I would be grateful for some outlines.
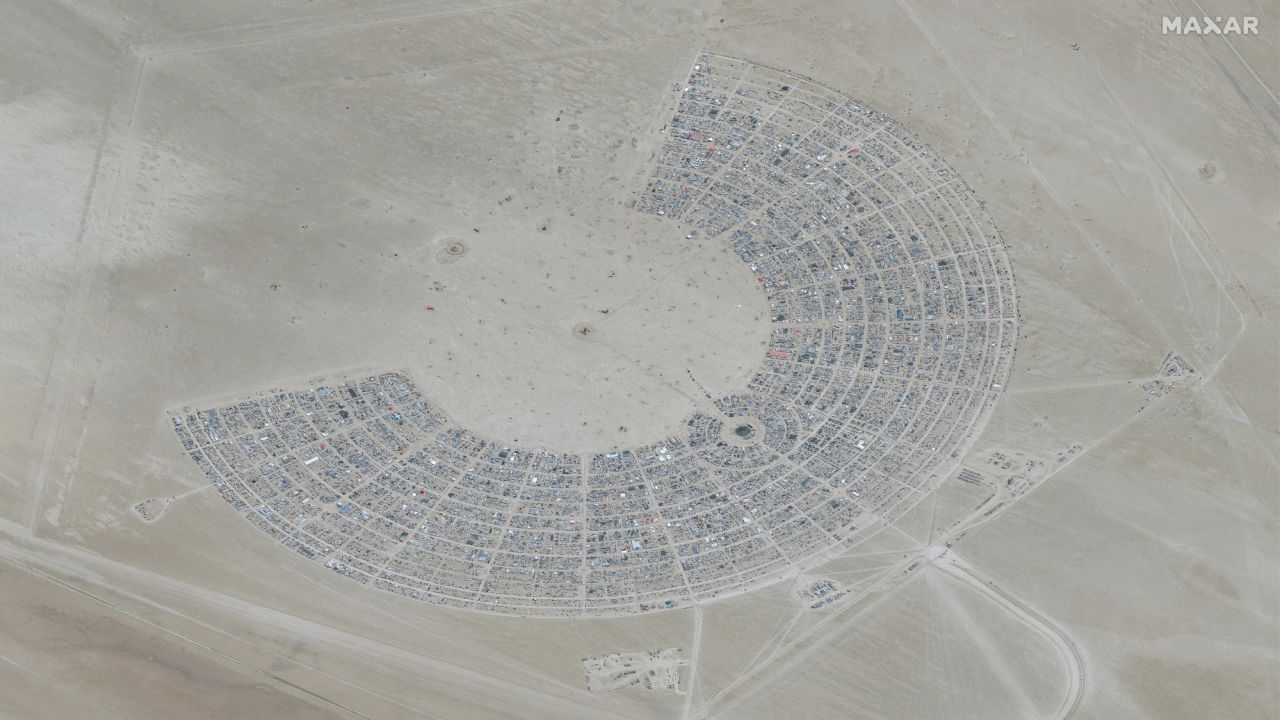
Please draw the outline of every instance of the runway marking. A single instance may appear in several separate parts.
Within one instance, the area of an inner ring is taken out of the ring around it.
[[[703,603],[697,603],[694,607],[694,618],[693,641],[689,659],[689,675],[688,684],[682,716],[683,720],[689,720],[692,704],[692,700],[697,679],[698,663],[703,631]]]
[[[28,532],[35,533],[54,452],[61,433],[62,423],[76,367],[76,359],[88,312],[88,302],[98,278],[106,232],[102,222],[109,213],[124,166],[124,158],[112,153],[117,131],[131,125],[142,78],[142,66],[135,71],[123,63],[117,74],[125,78],[112,94],[104,120],[75,242],[76,247],[72,275],[75,280],[69,291],[70,298],[59,324],[45,381],[45,389],[33,437],[41,449],[31,475],[22,518]],[[127,105],[130,114],[123,114]]]

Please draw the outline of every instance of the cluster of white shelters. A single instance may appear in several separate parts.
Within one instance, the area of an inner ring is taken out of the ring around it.
[[[702,54],[683,87],[656,172],[638,207],[681,223],[691,242],[727,242],[750,267],[771,308],[771,343],[747,389],[694,410],[684,425],[650,444],[597,454],[509,448],[450,422],[403,373],[390,373],[174,416],[174,429],[188,453],[232,505],[278,541],[362,583],[433,602],[487,611],[534,615],[620,614],[672,607],[766,582],[894,519],[928,493],[977,431],[1008,372],[1016,336],[1016,295],[1005,247],[985,212],[955,172],[895,122],[829,89],[790,74],[731,58]]]

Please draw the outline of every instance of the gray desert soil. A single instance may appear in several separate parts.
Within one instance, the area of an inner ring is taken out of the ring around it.
[[[0,11],[0,717],[23,718],[218,718],[1275,718],[1280,711],[1280,200],[1280,11],[1266,2],[925,3],[920,0],[619,2],[528,0],[285,1],[7,0]],[[809,77],[897,119],[956,168],[1001,230],[1017,279],[1020,336],[1010,377],[983,430],[941,486],[888,526],[756,590],[662,612],[601,618],[523,618],[433,606],[357,584],[297,555],[236,516],[176,443],[168,414],[341,377],[405,368],[453,421],[515,447],[561,447],[588,454],[652,441],[680,424],[702,393],[718,396],[742,389],[769,343],[769,307],[749,271],[723,242],[688,242],[685,226],[635,210],[660,149],[673,98],[699,51],[728,54]],[[1258,16],[1258,35],[1162,35],[1163,15]],[[656,672],[651,683],[617,679],[623,662]],[[1163,374],[1171,353],[1195,373]]]

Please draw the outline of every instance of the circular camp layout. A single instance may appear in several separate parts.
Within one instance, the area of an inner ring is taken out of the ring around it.
[[[766,583],[826,558],[891,522],[937,487],[978,433],[1009,371],[1016,335],[1016,291],[1004,244],[980,204],[953,170],[897,122],[832,90],[786,72],[727,57],[702,54],[678,92],[676,110],[637,210],[665,217],[689,242],[726,243],[749,268],[770,309],[770,344],[743,392],[694,402],[684,423],[642,446],[595,454],[510,448],[454,423],[405,372],[390,372],[173,416],[174,429],[187,452],[235,509],[281,543],[360,583],[430,602],[482,611],[529,615],[611,615],[678,607]],[[462,240],[447,245],[444,256],[457,259],[469,250]],[[573,331],[584,339],[594,331],[585,323]]]

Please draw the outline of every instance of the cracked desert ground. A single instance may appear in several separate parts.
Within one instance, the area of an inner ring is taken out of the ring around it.
[[[0,0],[0,714],[3,718],[1186,718],[1280,717],[1280,261],[1280,11],[1269,1],[931,3],[917,0],[687,2],[254,0]],[[725,243],[636,208],[656,167],[678,98],[701,52],[731,56],[807,78],[893,118],[951,165],[999,229],[1017,284],[1017,343],[1008,377],[976,433],[929,491],[882,526],[739,591],[642,611],[541,618],[414,600],[345,577],[279,543],[234,511],[174,438],[175,416],[285,391],[403,371],[456,424],[515,448],[597,453],[660,441],[704,398],[741,392],[771,343],[769,305],[757,281]],[[1257,35],[1162,35],[1162,16],[1258,16]],[[594,675],[630,663],[675,685]],[[824,605],[805,592],[824,580],[841,593]]]

